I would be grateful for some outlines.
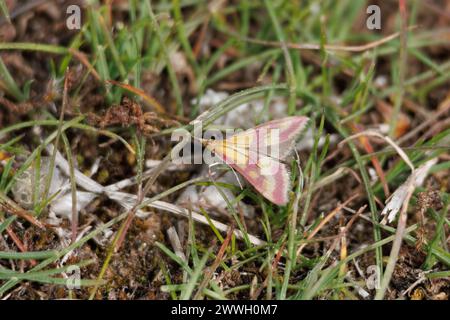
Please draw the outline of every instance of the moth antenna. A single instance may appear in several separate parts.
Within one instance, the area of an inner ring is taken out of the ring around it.
[[[236,178],[241,189],[242,190],[244,189],[242,184],[236,172],[232,166],[230,166],[230,167],[234,174]]]
[[[239,178],[239,177],[234,169],[230,165],[229,167],[233,172],[239,185],[242,191],[244,189],[242,184]],[[210,164],[208,168],[208,173],[210,177],[212,177],[211,170],[212,167],[218,165],[222,163],[217,162],[216,163]]]

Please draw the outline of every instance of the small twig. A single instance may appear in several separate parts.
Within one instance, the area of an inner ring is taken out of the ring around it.
[[[166,114],[166,111],[165,111],[163,106],[154,98],[141,89],[128,84],[127,84],[112,80],[107,80],[106,82],[120,87],[139,96],[145,101],[157,112],[161,114]]]
[[[339,205],[333,210],[323,219],[320,222],[309,234],[307,238],[307,240],[311,240],[329,221],[345,207],[352,201],[360,195],[358,194],[354,194],[344,202],[343,203]],[[296,256],[298,260],[298,258],[304,248],[307,244],[308,243],[305,243],[301,245],[297,251]]]
[[[403,239],[404,233],[406,228],[407,216],[407,212],[410,200],[413,194],[415,188],[413,179],[412,178],[408,186],[407,195],[404,202],[400,215],[394,240],[387,265],[385,270],[383,276],[380,289],[376,292],[375,300],[379,300],[383,299],[386,291],[389,284],[396,264]]]
[[[400,40],[399,57],[399,61],[398,65],[399,73],[398,79],[399,79],[397,94],[391,120],[390,123],[389,134],[391,137],[395,133],[395,129],[398,122],[398,119],[403,102],[403,100],[405,93],[405,81],[406,75],[408,54],[407,50],[408,30],[408,21],[406,0],[398,0],[401,22]]]
[[[430,117],[423,122],[422,122],[416,127],[401,137],[396,141],[398,145],[400,145],[406,141],[413,137],[421,131],[426,128],[428,128],[440,117],[444,115],[448,112],[450,111],[450,96],[449,96],[442,102],[440,104],[438,108],[438,111],[433,113]]]
[[[3,207],[5,211],[6,211],[17,216],[22,218],[34,225],[40,229],[45,230],[46,228],[44,224],[40,221],[35,218],[32,213],[28,212],[27,211],[23,209],[1,191],[0,192],[0,207]]]
[[[375,155],[371,157],[371,161],[376,171],[381,183],[382,184],[386,199],[390,194],[389,188],[384,172],[378,159]],[[365,137],[360,137],[360,141],[363,146],[368,154],[373,154],[374,150],[368,139]],[[358,125],[355,124],[351,126],[356,133],[360,132]]]
[[[356,212],[345,226],[340,228],[341,248],[341,252],[340,257],[341,261],[344,261],[347,257],[348,252],[347,251],[347,235],[349,230],[358,217],[362,214],[365,209],[366,209],[367,205],[365,205],[362,207]],[[345,275],[347,267],[345,263],[341,265],[340,271],[340,275],[343,276]]]
[[[401,296],[405,296],[409,294],[409,292],[413,289],[418,285],[423,282],[427,280],[427,279],[425,275],[426,274],[425,272],[421,272],[420,276],[419,274],[419,279],[416,281],[410,286],[407,289],[402,292],[401,291]]]
[[[270,269],[269,270],[270,274],[267,275],[264,281],[260,287],[255,291],[253,296],[251,297],[254,301],[255,300],[259,297],[262,292],[263,289],[267,287],[270,278],[275,274],[277,267],[278,264],[282,256],[286,243],[287,242],[283,242],[281,246],[275,255],[274,259],[271,264],[268,265]],[[268,293],[271,294],[271,293],[272,292]]]
[[[186,262],[187,262],[187,260],[182,248],[181,242],[177,232],[174,226],[171,226],[167,231],[167,235],[170,243],[176,255],[181,259]]]
[[[208,15],[203,23],[198,36],[197,35],[197,40],[194,46],[193,50],[194,58],[198,58],[200,54],[203,44],[204,46],[204,41],[208,27],[208,25],[210,20],[210,16],[208,13]]]
[[[223,243],[219,250],[219,251],[212,265],[208,268],[202,281],[199,286],[197,291],[193,298],[193,300],[197,300],[201,299],[203,290],[207,285],[209,282],[213,274],[223,259],[225,252],[231,240],[233,234],[234,228],[235,227],[231,226]]]
[[[450,21],[450,13],[443,8],[442,8],[439,6],[428,0],[422,0],[422,1],[426,7],[427,7],[432,11],[438,15],[439,15],[444,18],[448,21]]]
[[[28,250],[26,244],[22,243],[22,242],[9,225],[6,229],[6,230],[8,234],[21,252],[27,252]],[[37,263],[36,260],[32,259],[29,262],[32,267],[36,266]]]
[[[375,48],[383,44],[393,40],[400,36],[402,32],[397,32],[379,40],[374,41],[363,45],[348,46],[342,45],[334,45],[326,44],[322,47],[326,50],[335,51],[362,52]],[[231,31],[225,33],[228,33],[244,41],[257,44],[273,47],[282,47],[283,45],[280,41],[268,41],[245,37]],[[288,49],[307,50],[321,50],[322,46],[319,44],[307,44],[285,43]],[[418,27],[416,26],[411,26],[406,29],[410,31]]]
[[[78,220],[77,199],[76,183],[74,180],[74,167],[73,158],[70,149],[70,145],[65,136],[61,134],[62,138],[66,144],[67,156],[69,160],[69,175],[71,178],[72,207],[71,226],[71,233],[72,231],[71,240],[73,244],[77,238]],[[65,77],[63,90],[62,105],[61,111],[60,122],[62,122],[64,115],[65,110],[68,104],[68,89],[69,75],[67,70]]]
[[[80,61],[88,70],[94,77],[96,80],[100,82],[101,81],[101,77],[100,76],[90,62],[86,54],[80,51],[73,48],[69,48],[68,51]]]
[[[54,144],[55,146],[51,154],[50,162],[50,166],[48,174],[46,178],[44,190],[42,198],[42,205],[44,205],[49,193],[53,177],[54,171],[54,164],[55,164],[58,146],[61,136],[63,132],[63,126],[65,110],[67,105],[67,96],[62,102],[60,114],[58,121],[57,133]],[[67,91],[69,74],[69,68],[67,68],[65,74],[65,78],[64,87],[65,95],[67,95]],[[41,206],[38,211],[39,215],[43,209]],[[70,168],[66,175],[70,176]],[[67,162],[67,166],[70,167],[68,163]]]

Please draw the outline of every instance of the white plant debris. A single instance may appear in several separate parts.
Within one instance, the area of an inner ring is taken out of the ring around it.
[[[388,77],[384,75],[380,75],[376,77],[374,81],[374,85],[378,88],[383,88],[387,86],[388,82]]]
[[[372,136],[380,138],[393,147],[393,148],[403,160],[411,169],[411,174],[405,182],[398,188],[396,190],[387,201],[387,203],[381,214],[385,216],[381,222],[381,224],[391,223],[393,221],[404,204],[409,201],[409,197],[415,188],[422,185],[427,175],[430,168],[438,162],[437,158],[430,159],[418,168],[416,169],[406,153],[389,137],[375,130],[367,130],[353,135],[340,142],[340,145],[352,139],[354,139],[360,136]]]
[[[224,196],[231,202],[235,197],[232,191],[226,188],[221,189],[222,194],[218,191],[216,186],[212,185],[204,187],[192,185],[186,188],[181,194],[177,200],[177,204],[187,207],[197,211],[201,208],[206,210],[214,214],[221,213],[219,214],[229,215],[227,208],[227,203],[224,198]],[[228,171],[214,181],[218,183],[225,183],[239,186],[235,172]],[[239,205],[235,205],[235,210],[241,210],[246,218],[254,218],[254,209],[252,206],[248,205],[241,201]],[[209,169],[206,166],[198,176],[206,176]],[[241,177],[239,181],[245,181]]]
[[[182,248],[181,242],[175,227],[171,226],[167,231],[167,235],[171,244],[172,248],[173,248],[175,253],[178,257],[184,261],[188,261],[187,260]]]
[[[396,190],[391,196],[381,214],[386,217],[380,222],[383,224],[387,222],[391,223],[395,218],[397,214],[403,205],[408,193],[409,187],[411,183],[415,189],[416,188],[422,185],[431,167],[437,163],[437,159],[435,158],[428,161],[412,172],[412,173],[404,183],[399,187]]]
[[[351,272],[348,272],[345,277],[350,283],[352,283],[357,291],[357,292],[363,299],[367,299],[370,295],[364,288],[359,285],[358,284],[353,278]]]
[[[68,192],[51,203],[50,211],[54,212],[57,216],[63,216],[69,218],[67,219],[72,219],[72,193]],[[77,190],[76,197],[77,204],[76,207],[79,212],[85,208],[96,196],[96,195],[89,192],[85,192]]]
[[[82,188],[87,192],[92,193],[94,198],[100,195],[105,195],[112,200],[115,201],[127,210],[131,210],[136,204],[138,199],[136,195],[118,191],[112,191],[107,187],[105,187],[84,174],[75,168],[74,173],[75,179],[77,186]],[[194,211],[183,208],[179,206],[155,199],[146,206],[159,210],[170,212],[176,215],[192,219],[203,224],[208,225],[211,223],[220,231],[225,233],[228,232],[229,227],[227,225],[212,219],[208,220],[205,216]],[[70,174],[69,162],[57,150],[55,161],[55,165],[66,175]],[[257,246],[264,245],[265,242],[254,236],[249,234],[248,238],[251,243]],[[137,217],[146,217],[151,213],[141,210],[137,210]],[[234,233],[239,239],[243,239],[244,236],[240,230],[235,230]],[[50,143],[47,147],[47,151],[51,154],[55,148]],[[149,198],[145,198],[143,202],[150,200]]]
[[[166,169],[168,171],[186,171],[191,169],[191,166],[184,164],[175,164],[171,163]],[[145,167],[149,169],[152,169],[158,166],[161,162],[161,160],[147,159],[145,162]]]
[[[372,167],[368,167],[368,171],[370,178],[371,182],[374,183],[378,181],[378,176],[376,170]]]

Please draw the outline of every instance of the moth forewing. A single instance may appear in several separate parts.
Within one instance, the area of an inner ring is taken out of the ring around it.
[[[237,134],[226,140],[226,144],[229,147],[225,150],[231,154],[227,154],[227,158],[231,159],[231,163],[238,164],[244,164],[251,163],[252,159],[251,158],[251,153],[249,152],[251,148],[251,136],[244,134]]]
[[[280,130],[275,128],[260,128],[259,130],[251,129],[241,133],[239,133],[223,141],[221,145],[217,149],[221,148],[220,152],[232,163],[233,162],[239,164],[255,164],[259,162],[261,156],[267,156],[279,160],[280,158],[280,145],[279,140],[280,134]]]
[[[266,198],[277,205],[285,205],[288,201],[288,192],[290,183],[289,180],[289,176],[286,167],[280,163],[276,163],[276,169],[270,169],[265,173],[265,169],[261,169],[260,165],[256,164],[244,165],[246,166],[238,165],[230,165],[239,173],[260,193]],[[261,157],[260,163],[268,162],[275,163],[276,161],[268,157]],[[270,172],[270,174],[266,174]]]
[[[273,147],[278,148],[279,159],[285,159],[294,147],[296,141],[305,127],[309,119],[307,117],[299,116],[294,116],[281,119],[274,120],[260,125],[255,128],[255,130],[268,129],[274,129],[279,130],[275,140],[268,140],[269,147]]]
[[[265,154],[269,155],[272,159],[277,159],[276,163],[279,164],[280,156],[280,130],[277,128],[268,130],[269,132],[266,136],[265,142],[263,147],[265,152]],[[260,154],[264,154],[262,151]]]
[[[277,161],[270,157],[262,156],[261,156],[257,164],[260,169],[262,175],[265,176],[273,175],[277,173],[277,171],[281,169],[281,166],[285,166],[283,164],[278,161]]]
[[[308,118],[295,116],[271,121],[248,130],[234,135],[224,140],[219,140],[209,141],[204,145],[211,150],[227,164],[237,171],[259,192],[265,197],[272,202],[279,205],[285,205],[289,199],[288,195],[290,187],[290,182],[288,170],[282,161],[290,152],[293,148],[296,140],[307,123]]]

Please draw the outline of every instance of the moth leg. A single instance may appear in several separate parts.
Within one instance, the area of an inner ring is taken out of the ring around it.
[[[211,177],[213,173],[212,174],[211,168],[220,164],[219,162],[214,162],[216,163],[209,164],[208,167],[208,175]]]
[[[220,164],[219,162],[214,162],[216,163],[209,164],[208,167],[208,176],[209,176],[212,181],[213,179],[214,172],[212,172],[211,168]]]
[[[231,170],[232,170],[241,189],[242,190],[243,190],[243,186],[239,178],[239,177],[233,167],[230,166]]]

